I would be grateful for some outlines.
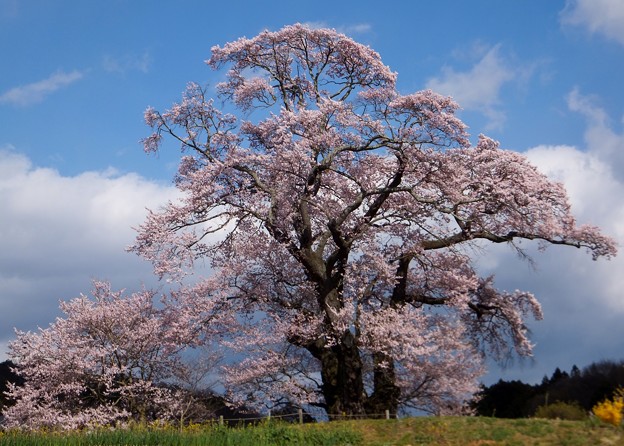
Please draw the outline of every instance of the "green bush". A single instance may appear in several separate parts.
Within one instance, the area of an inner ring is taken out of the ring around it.
[[[537,408],[534,416],[537,418],[571,420],[585,420],[588,416],[586,412],[577,403],[555,402],[556,403],[541,406]]]

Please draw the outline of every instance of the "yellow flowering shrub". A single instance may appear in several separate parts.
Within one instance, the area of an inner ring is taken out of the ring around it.
[[[616,391],[614,396],[611,400],[607,399],[595,405],[592,410],[597,417],[604,422],[612,424],[615,426],[619,426],[622,420],[624,408],[624,388],[621,388]]]

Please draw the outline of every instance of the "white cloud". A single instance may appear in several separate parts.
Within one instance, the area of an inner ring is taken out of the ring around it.
[[[505,114],[500,108],[500,92],[503,85],[517,78],[518,74],[508,67],[500,54],[500,46],[498,45],[489,49],[469,71],[459,72],[448,66],[443,67],[441,76],[432,78],[427,81],[426,87],[439,93],[452,96],[462,108],[476,110],[484,114],[489,120],[488,128],[500,128],[505,121]]]
[[[584,139],[587,147],[590,152],[598,156],[610,165],[614,173],[620,180],[624,180],[624,132],[618,133],[612,129],[610,119],[605,110],[599,107],[597,99],[590,96],[581,94],[577,87],[568,94],[567,100],[569,109],[579,113],[586,117],[588,124],[584,134]]]
[[[331,26],[323,21],[313,21],[302,23],[303,25],[312,29],[334,28],[339,32],[347,35],[358,34],[364,34],[369,32],[372,30],[372,26],[367,23],[362,23],[347,25],[343,25],[336,27]]]
[[[68,73],[61,71],[54,73],[46,79],[29,84],[13,88],[0,95],[0,103],[4,103],[21,106],[26,106],[43,101],[48,95],[83,78],[84,73],[76,70]]]
[[[582,95],[576,86],[567,96],[567,103],[570,110],[583,114],[583,115],[590,120],[591,128],[597,124],[603,127],[608,123],[608,116],[606,112],[597,105],[597,98],[587,95]]]
[[[620,0],[568,0],[564,9],[561,13],[561,20],[564,25],[573,25],[585,27],[589,32],[601,34],[623,45],[624,45],[624,3]]]
[[[538,381],[543,373],[561,367],[568,370],[574,364],[582,366],[605,359],[617,360],[623,358],[618,340],[624,336],[624,301],[621,296],[624,285],[624,253],[608,261],[604,260],[592,261],[586,252],[572,248],[555,246],[540,254],[532,246],[528,251],[536,262],[535,269],[519,267],[519,261],[511,252],[498,249],[492,252],[496,264],[488,273],[496,272],[498,285],[505,289],[526,288],[537,296],[544,308],[544,321],[530,324],[537,346],[535,350],[536,370],[515,369],[506,379],[516,379],[519,374],[523,380]],[[618,243],[621,251],[624,244],[624,184],[615,176],[611,165],[595,153],[570,146],[537,146],[525,152],[530,161],[551,178],[564,184],[569,195],[573,212],[579,222],[594,224]]]
[[[13,337],[13,327],[25,330],[48,325],[58,313],[58,300],[71,298],[90,291],[92,278],[110,280],[115,288],[138,288],[143,281],[154,281],[150,265],[124,249],[134,241],[135,233],[133,229],[144,220],[146,206],[155,209],[177,195],[173,187],[156,184],[134,174],[117,175],[111,170],[103,172],[87,172],[69,178],[52,169],[36,167],[24,155],[0,149],[0,208],[2,212],[0,231],[0,346]],[[1,361],[5,351],[0,351]]]
[[[596,104],[596,99],[579,93],[578,89],[573,89],[567,97],[570,110],[583,114],[587,120],[584,150],[568,146],[539,146],[531,149],[526,153],[530,160],[542,171],[550,177],[563,183],[568,191],[574,214],[580,222],[595,224],[599,226],[619,243],[620,248],[624,247],[624,177],[624,134],[618,134],[609,125],[610,120],[608,114]],[[595,298],[607,303],[624,314],[624,301],[621,297],[621,291],[624,287],[624,277],[620,273],[624,268],[624,253],[620,253],[617,258],[609,262],[599,262],[600,266],[593,277],[586,278],[600,295]]]
[[[528,159],[550,178],[563,183],[566,187],[574,213],[579,221],[611,227],[613,213],[620,204],[597,198],[607,196],[615,197],[621,192],[622,186],[614,177],[610,166],[591,153],[584,152],[572,146],[537,146],[526,152]]]
[[[302,23],[303,26],[308,28],[311,29],[319,29],[328,28],[330,27],[326,22],[322,21],[308,21]]]
[[[108,55],[104,56],[102,60],[102,66],[105,71],[113,73],[123,74],[129,71],[139,71],[143,73],[148,73],[152,62],[151,55],[147,51],[139,56],[133,55],[128,55],[121,57],[115,57]]]
[[[505,289],[525,288],[534,293],[543,305],[545,317],[544,321],[532,324],[533,338],[536,343],[535,358],[538,367],[533,371],[517,368],[507,372],[505,379],[516,379],[520,375],[523,380],[539,381],[539,374],[560,367],[569,369],[575,363],[581,367],[604,359],[621,359],[622,353],[618,342],[624,335],[624,301],[621,296],[624,285],[624,251],[610,261],[600,260],[593,262],[583,250],[555,246],[540,254],[531,242],[524,245],[537,263],[535,269],[519,267],[519,260],[505,246],[496,246],[488,250],[488,257],[479,262],[483,274],[496,273],[498,286]],[[581,113],[586,118],[585,147],[539,145],[525,152],[531,162],[552,179],[563,183],[569,195],[573,213],[580,223],[595,224],[618,243],[621,251],[624,247],[624,179],[621,174],[623,165],[615,162],[619,157],[611,150],[617,147],[624,151],[624,135],[615,133],[609,125],[609,116],[597,103],[596,99],[582,95],[575,89],[567,97],[570,110]],[[496,371],[491,378],[500,379],[500,371]]]
[[[342,32],[346,34],[364,34],[369,32],[372,30],[372,26],[370,24],[366,23],[359,23],[361,24],[347,25],[339,28],[339,31]]]
[[[574,214],[579,222],[598,225],[608,234],[624,243],[624,203],[621,199],[624,195],[624,184],[615,174],[612,165],[592,151],[586,152],[570,146],[537,146],[526,152],[528,159],[550,178],[563,183],[568,193]],[[620,256],[622,261],[624,267],[624,256]],[[624,301],[622,308],[624,312]]]

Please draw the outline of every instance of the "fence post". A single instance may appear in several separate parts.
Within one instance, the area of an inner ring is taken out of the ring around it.
[[[391,419],[390,418],[390,411],[386,409],[385,412],[386,421],[387,420]]]
[[[272,411],[268,410],[268,414],[267,418],[269,422],[271,419],[271,412]]]
[[[223,426],[224,422],[224,420],[223,415],[220,415],[219,418],[219,425],[222,426]]]
[[[303,424],[303,411],[300,407],[298,410],[299,422],[299,424]]]

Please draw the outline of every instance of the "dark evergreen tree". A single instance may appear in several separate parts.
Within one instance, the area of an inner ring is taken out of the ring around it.
[[[0,412],[7,406],[11,404],[11,401],[6,397],[5,393],[8,389],[8,383],[13,383],[19,385],[23,384],[24,380],[13,371],[15,366],[11,361],[8,360],[0,363]]]
[[[523,418],[531,415],[529,404],[532,399],[536,396],[538,389],[534,386],[518,381],[507,381],[499,380],[496,384],[483,388],[478,401],[475,405],[476,412],[480,415],[504,418]]]

